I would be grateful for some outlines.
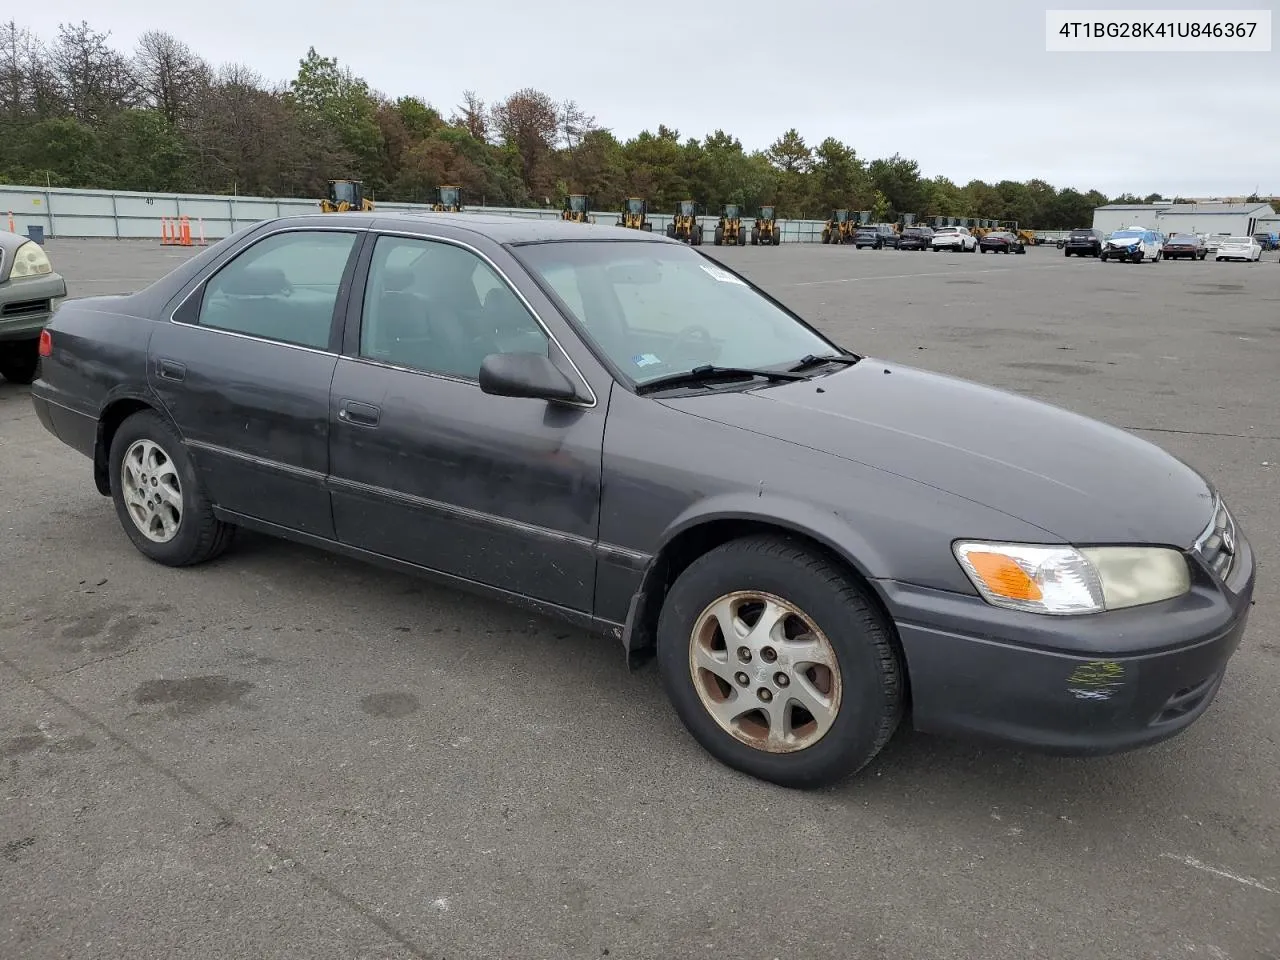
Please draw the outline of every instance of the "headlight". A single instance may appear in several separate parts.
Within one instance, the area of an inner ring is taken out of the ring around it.
[[[985,600],[996,606],[1042,614],[1061,615],[1095,613],[1148,604],[1180,596],[1190,590],[1190,572],[1185,556],[1177,550],[1151,547],[1104,547],[1084,548],[962,541],[953,545],[954,554],[968,577]]]
[[[26,241],[17,248],[10,274],[10,278],[18,278],[42,275],[52,273],[52,267],[50,261],[42,248],[33,241]]]

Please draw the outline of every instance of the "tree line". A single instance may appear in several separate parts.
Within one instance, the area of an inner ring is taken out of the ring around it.
[[[680,199],[693,198],[711,212],[730,202],[752,211],[773,203],[779,217],[826,218],[833,209],[871,210],[876,221],[904,214],[1013,220],[1042,230],[1090,225],[1094,207],[1110,202],[1141,202],[1141,198],[1055,187],[1041,180],[955,183],[944,176],[924,177],[915,161],[901,156],[868,160],[835,136],[812,145],[791,128],[764,150],[747,151],[736,137],[717,129],[701,140],[660,124],[624,141],[577,104],[528,87],[490,104],[471,91],[448,114],[418,96],[385,96],[338,61],[309,49],[292,81],[273,83],[241,63],[214,67],[168,32],[148,31],[132,51],[122,51],[86,22],[62,24],[50,42],[11,21],[0,24],[0,183],[99,189],[320,198],[330,179],[360,179],[374,200],[428,203],[442,184],[460,184],[469,204],[527,207],[560,204],[567,193],[586,193],[596,209],[618,209],[627,195],[645,197],[654,211],[669,212]]]

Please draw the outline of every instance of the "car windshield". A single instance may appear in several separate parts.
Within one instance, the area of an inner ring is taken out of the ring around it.
[[[705,365],[757,368],[791,366],[807,356],[840,353],[840,349],[708,258],[684,246],[642,242],[577,240],[521,245],[514,250],[526,267],[556,293],[585,333],[626,377],[638,384]]]
[[[1176,243],[1186,243],[1193,244],[1198,243],[1198,238],[1194,236],[1178,234],[1171,237],[1171,242]]]
[[[1234,245],[1250,245],[1252,239],[1248,237],[1230,237],[1225,239],[1221,242]]]
[[[1081,237],[1092,238],[1092,230],[1081,229],[1079,230],[1074,230],[1070,233],[1072,237]]]
[[[1142,231],[1128,230],[1115,231],[1111,236],[1111,240],[1141,239],[1144,235]]]
[[[938,229],[937,234],[947,234],[958,233],[958,228],[954,227],[943,227]]]

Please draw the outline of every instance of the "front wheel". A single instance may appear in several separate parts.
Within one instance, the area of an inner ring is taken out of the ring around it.
[[[658,658],[664,686],[685,727],[710,754],[728,766],[764,780],[791,788],[813,788],[836,782],[862,769],[881,749],[897,727],[903,712],[904,673],[891,640],[891,627],[860,586],[840,565],[783,536],[755,536],[732,541],[703,555],[681,574],[665,599],[658,625]]]
[[[0,377],[14,384],[31,384],[36,377],[40,367],[39,339],[0,343]]]
[[[118,429],[112,441],[109,457],[110,488],[119,520],[137,549],[151,560],[172,567],[188,566],[212,560],[230,546],[236,527],[218,520],[204,491],[180,435],[169,422],[153,411],[142,411],[129,417]]]

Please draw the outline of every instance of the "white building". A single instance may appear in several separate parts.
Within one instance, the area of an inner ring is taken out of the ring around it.
[[[1094,209],[1093,227],[1109,234],[1116,230],[1135,225],[1151,228],[1166,234],[1183,233],[1244,236],[1268,229],[1268,224],[1275,222],[1276,212],[1269,203],[1177,203],[1167,202],[1155,204],[1111,204]]]

